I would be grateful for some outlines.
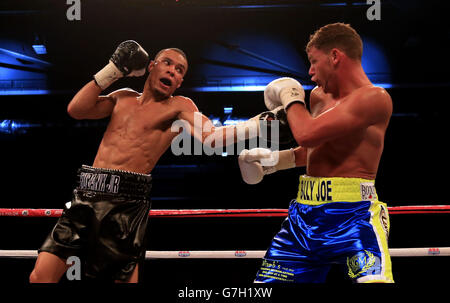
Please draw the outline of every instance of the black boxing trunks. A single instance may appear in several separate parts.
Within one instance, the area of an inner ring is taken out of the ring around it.
[[[111,169],[96,168],[84,165],[78,170],[78,185],[74,191],[71,203],[67,203],[60,218],[38,252],[49,252],[63,259],[76,256],[85,261],[84,273],[89,278],[109,279],[127,281],[130,277],[138,263],[143,261],[145,257],[145,248],[144,243],[149,211],[151,206],[149,196],[151,188],[151,176],[143,174]]]

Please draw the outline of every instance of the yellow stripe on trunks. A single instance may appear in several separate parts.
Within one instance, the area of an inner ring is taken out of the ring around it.
[[[378,199],[375,188],[375,181],[359,178],[351,178],[333,177],[329,178],[323,177],[313,177],[302,175],[300,177],[298,194],[296,199],[299,203],[316,205],[325,203],[336,202],[347,202],[370,201],[377,201]]]

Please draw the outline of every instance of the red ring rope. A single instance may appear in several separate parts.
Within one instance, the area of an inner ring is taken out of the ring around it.
[[[284,217],[288,214],[288,209],[180,209],[176,210],[166,209],[154,209],[149,211],[149,216],[158,218],[165,217],[191,218],[196,217]],[[60,217],[62,213],[63,209],[30,209],[22,208],[18,209],[0,208],[0,217],[4,216],[13,217]],[[429,205],[427,206],[404,206],[388,207],[389,214],[423,214],[450,213],[450,205]]]

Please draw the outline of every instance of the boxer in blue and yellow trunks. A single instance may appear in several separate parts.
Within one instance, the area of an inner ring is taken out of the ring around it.
[[[309,72],[311,80],[318,85],[311,91],[309,102],[310,110],[305,107],[305,92],[300,83],[291,78],[280,78],[269,83],[264,92],[265,104],[269,109],[283,106],[293,135],[299,146],[289,150],[275,151],[259,148],[243,151],[238,158],[243,180],[251,185],[260,182],[265,175],[284,169],[306,166],[306,176],[300,176],[298,197],[290,203],[288,216],[268,249],[255,282],[325,282],[331,264],[339,263],[347,266],[348,277],[355,282],[393,282],[393,278],[388,246],[389,221],[386,204],[379,201],[374,185],[384,145],[384,138],[392,112],[392,99],[385,90],[372,84],[362,68],[362,40],[356,31],[348,24],[337,23],[324,26],[312,34],[306,49],[311,65]]]
[[[297,199],[292,201],[289,210],[289,215],[282,224],[282,229],[274,238],[264,258],[263,264],[257,275],[256,281],[267,282],[325,282],[327,274],[332,264],[346,264],[349,277],[358,282],[392,282],[391,264],[387,244],[387,236],[389,228],[387,209],[385,203],[378,201],[373,181],[355,178],[317,178],[300,176],[300,186]]]

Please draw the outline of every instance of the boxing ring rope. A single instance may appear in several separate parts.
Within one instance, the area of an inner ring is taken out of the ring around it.
[[[185,250],[181,251],[147,251],[145,257],[147,260],[152,259],[237,259],[241,258],[254,259],[262,259],[266,251],[264,250],[227,250],[205,251],[192,251]],[[450,247],[436,247],[432,248],[393,248],[389,250],[391,257],[414,257],[437,256],[450,256]],[[37,250],[0,250],[0,258],[22,258],[29,259],[36,258],[38,254]]]
[[[285,217],[288,213],[288,209],[179,209],[175,210],[167,209],[154,209],[149,212],[149,217],[164,218],[170,217],[185,218],[212,217]],[[209,251],[192,251],[185,250],[181,251],[146,251],[146,259],[173,259],[177,258],[192,259],[232,259],[237,258],[260,259],[264,256],[266,250],[231,250]],[[437,256],[450,256],[450,247],[425,247],[421,248],[393,248],[389,249],[391,257],[414,257]],[[425,214],[450,213],[450,205],[423,205],[419,206],[406,206],[388,207],[389,215],[402,214]],[[62,213],[63,209],[28,209],[22,208],[16,209],[0,208],[0,217],[59,217]],[[0,258],[36,258],[38,254],[36,250],[0,250]]]
[[[149,216],[158,218],[167,217],[189,218],[202,217],[285,217],[288,213],[288,209],[154,209],[149,211]],[[11,217],[60,217],[63,211],[62,209],[47,209],[7,208],[0,208],[0,217],[4,216]],[[450,213],[450,205],[423,205],[419,206],[404,206],[388,207],[389,215],[402,214],[425,214]]]

